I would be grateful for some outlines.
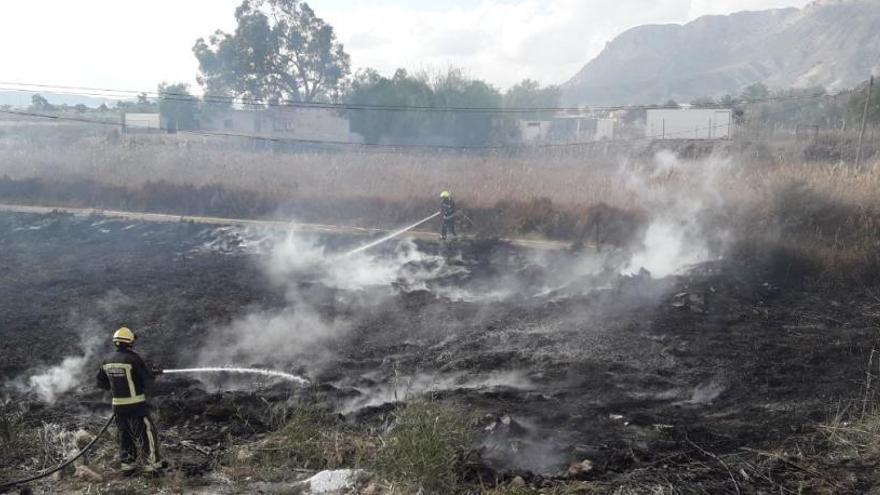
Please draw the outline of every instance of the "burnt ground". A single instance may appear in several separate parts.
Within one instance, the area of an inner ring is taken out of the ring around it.
[[[382,429],[397,403],[422,395],[461,404],[481,414],[479,440],[472,453],[468,477],[489,482],[520,476],[533,483],[576,478],[608,483],[657,482],[717,492],[803,485],[810,469],[778,462],[769,481],[730,473],[731,456],[771,450],[811,436],[822,423],[864,395],[866,364],[878,341],[876,322],[880,303],[867,288],[829,294],[809,286],[767,279],[758,272],[723,260],[694,267],[687,275],[656,280],[647,274],[624,276],[598,271],[577,273],[578,253],[530,253],[493,241],[467,241],[445,246],[423,242],[416,247],[427,256],[400,264],[394,283],[353,289],[324,284],[318,273],[302,273],[284,285],[266,275],[262,243],[233,231],[186,223],[156,224],[54,215],[5,214],[0,216],[0,367],[7,408],[19,408],[33,427],[52,421],[70,429],[96,426],[107,413],[103,395],[91,389],[90,377],[49,406],[9,382],[79,355],[123,323],[139,332],[139,351],[165,368],[200,365],[203,349],[231,344],[222,329],[248,313],[280,311],[291,305],[291,288],[323,318],[344,318],[346,330],[306,341],[303,353],[280,351],[236,365],[262,365],[309,375],[313,386],[300,389],[269,381],[224,381],[161,376],[154,393],[168,457],[188,476],[210,485],[211,461],[194,448],[221,451],[225,442],[271,431],[266,410],[315,400],[341,414],[349,424]],[[864,492],[872,480],[870,474],[828,483],[837,491]],[[337,237],[321,240],[332,249],[344,249],[363,240]],[[575,473],[569,465],[589,458],[593,469]],[[375,256],[393,258],[397,246],[383,246]],[[88,357],[90,376],[100,353]],[[22,466],[0,466],[7,476]]]

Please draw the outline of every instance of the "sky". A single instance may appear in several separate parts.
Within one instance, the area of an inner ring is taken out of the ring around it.
[[[602,50],[606,43],[625,30],[641,24],[684,23],[703,15],[792,6],[803,7],[809,0],[361,0],[313,0],[308,4],[334,28],[352,59],[353,68],[373,67],[388,75],[400,66],[412,70],[441,70],[452,65],[504,89],[527,77],[545,84],[562,84]],[[217,29],[234,29],[234,10],[241,0],[42,0],[0,1],[0,54],[0,81],[154,91],[160,81],[195,83],[198,66],[191,50],[196,38],[208,36]]]

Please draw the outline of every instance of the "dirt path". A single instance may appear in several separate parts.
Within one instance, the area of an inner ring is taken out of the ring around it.
[[[329,234],[362,235],[381,235],[393,232],[393,230],[310,223],[291,222],[278,220],[263,220],[181,215],[87,208],[18,205],[12,204],[0,204],[0,211],[8,212],[46,214],[54,212],[63,212],[78,216],[100,216],[138,221],[165,223],[170,222],[189,222],[212,225],[254,226],[259,227]],[[515,246],[532,249],[557,250],[569,248],[570,244],[565,242],[535,239],[500,239]],[[405,236],[422,240],[435,240],[439,237],[435,231],[411,230]]]

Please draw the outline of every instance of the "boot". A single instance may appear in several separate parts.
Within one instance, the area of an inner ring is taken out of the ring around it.
[[[119,471],[124,475],[128,476],[134,473],[137,469],[137,464],[132,462],[121,462],[120,464]]]
[[[163,460],[154,464],[146,464],[144,467],[144,473],[152,475],[157,475],[155,476],[161,475],[168,466],[168,462]]]

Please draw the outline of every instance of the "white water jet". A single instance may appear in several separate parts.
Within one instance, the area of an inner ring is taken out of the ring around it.
[[[349,256],[366,250],[383,243],[425,223],[430,220],[440,215],[439,211],[420,221],[390,234],[382,238],[348,252],[345,256]]]
[[[205,367],[201,368],[175,369],[163,369],[163,374],[203,373],[223,373],[256,374],[271,377],[281,378],[290,381],[305,385],[310,383],[308,379],[288,373],[265,369],[249,368],[227,367]]]

